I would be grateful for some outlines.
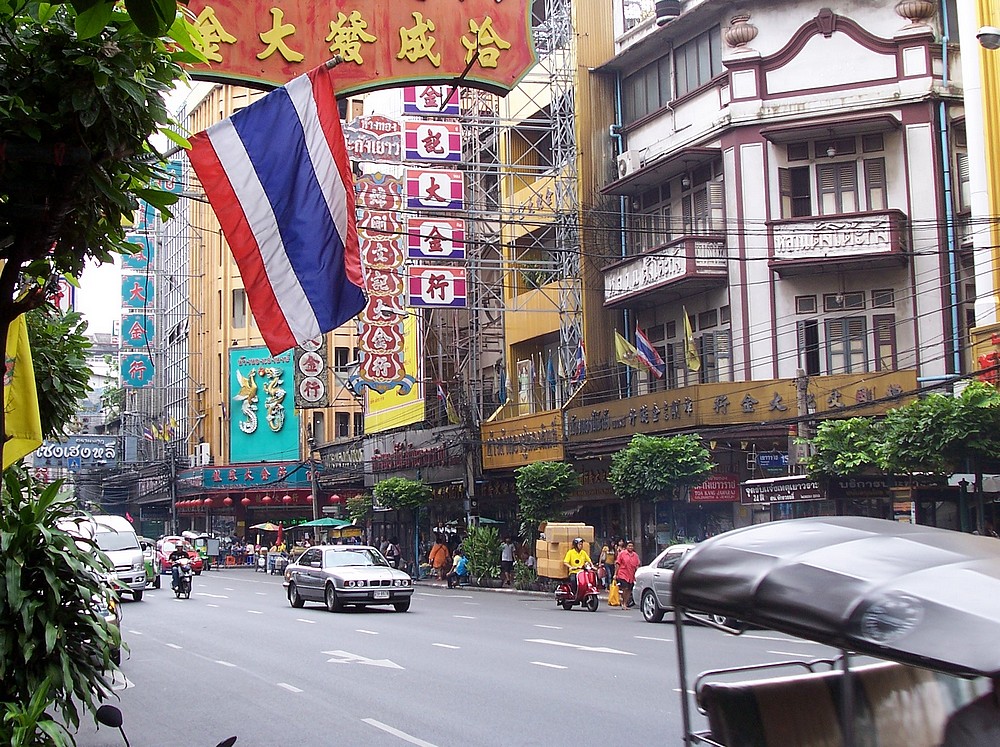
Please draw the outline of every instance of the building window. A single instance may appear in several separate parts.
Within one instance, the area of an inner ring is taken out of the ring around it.
[[[845,293],[828,294],[824,294],[823,299],[824,307],[824,311],[829,312],[836,312],[848,310],[861,310],[865,308],[865,292],[843,292]]]
[[[677,96],[682,96],[708,83],[723,72],[721,57],[721,42],[720,27],[716,26],[676,48],[674,52],[675,75]]]
[[[795,299],[796,314],[815,314],[817,311],[817,297],[814,295],[808,295],[806,296],[797,296]]]
[[[783,218],[805,217],[812,215],[812,203],[810,185],[810,170],[808,166],[779,169],[779,189],[781,197],[781,210]]]
[[[826,345],[828,368],[829,374],[866,372],[867,368],[866,317],[850,317],[841,319],[830,319],[825,321]]]
[[[312,423],[312,429],[311,431],[314,445],[325,444],[327,439],[325,421],[325,413],[321,411],[313,412]]]
[[[631,75],[625,77],[622,83],[622,95],[623,117],[626,124],[636,121],[659,110],[671,101],[669,56],[664,56]]]
[[[823,164],[817,165],[818,201],[821,215],[827,215],[858,212],[858,202],[857,167],[856,161]]]
[[[354,436],[360,436],[364,435],[364,414],[361,412],[355,412],[354,415]]]
[[[731,334],[729,330],[723,330],[712,333],[704,333],[696,340],[701,361],[700,379],[701,383],[732,382]]]
[[[799,366],[808,375],[815,376],[821,374],[820,342],[819,335],[819,324],[816,319],[799,321],[797,326],[798,334]]]
[[[348,368],[350,364],[350,349],[345,347],[335,347],[334,352],[334,368],[336,372],[341,373],[345,372]]]
[[[335,415],[335,438],[345,438],[350,437],[351,413],[341,412],[337,412]]]
[[[873,321],[876,371],[896,370],[897,365],[896,354],[895,319],[894,315],[875,315]]]
[[[894,308],[894,290],[890,288],[891,289],[880,289],[872,291],[872,308]]]
[[[861,139],[862,143],[862,151],[865,153],[869,153],[880,152],[884,150],[884,139],[882,133],[873,133],[869,134],[863,135]]]
[[[699,313],[697,318],[698,320],[698,328],[702,330],[712,328],[718,325],[718,311],[714,309],[709,311]]]
[[[887,206],[887,192],[885,158],[865,159],[863,163],[868,210],[885,210]]]
[[[247,302],[245,289],[232,289],[232,327],[241,329],[246,327],[247,317]]]
[[[800,161],[809,161],[809,143],[805,142],[801,142],[799,143],[791,143],[786,146],[787,159],[789,162]]]
[[[958,202],[958,208],[959,212],[965,212],[971,210],[971,192],[968,154],[964,152],[960,152],[956,154],[956,175]]]

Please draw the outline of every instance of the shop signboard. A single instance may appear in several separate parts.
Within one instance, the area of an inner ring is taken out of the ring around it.
[[[294,370],[293,351],[289,350],[274,357],[264,346],[245,348],[231,348],[229,352],[229,406],[230,410],[229,425],[230,461],[234,463],[297,459],[299,455],[299,418],[293,406],[292,389],[294,385]]]
[[[822,500],[823,496],[819,483],[815,480],[804,476],[789,476],[766,479],[745,481],[742,486],[741,504],[745,505],[766,506],[776,503],[786,503]]]
[[[702,485],[691,488],[689,494],[690,502],[736,502],[740,500],[739,478],[737,474],[725,473],[716,473],[711,475]]]
[[[481,428],[483,470],[519,467],[531,462],[542,461],[562,461],[564,457],[564,442],[562,417],[559,411],[512,418],[497,422],[484,424]]]
[[[308,465],[296,462],[267,462],[253,465],[237,465],[203,468],[201,472],[202,488],[213,490],[253,490],[305,488],[310,487]]]
[[[451,426],[422,430],[410,430],[388,434],[378,434],[365,439],[364,446],[365,486],[371,486],[388,477],[401,477],[409,479],[418,479],[427,484],[451,482],[464,480],[466,467],[464,430],[460,427]]]
[[[45,441],[33,454],[33,466],[38,467],[47,467],[68,468],[72,462],[78,468],[116,466],[119,460],[118,437],[98,435],[70,435],[63,441]]]
[[[772,476],[778,476],[788,474],[789,456],[787,452],[772,451],[759,453],[756,459],[758,466],[765,475]]]

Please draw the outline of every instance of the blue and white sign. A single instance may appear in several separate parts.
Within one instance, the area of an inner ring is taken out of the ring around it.
[[[137,246],[139,250],[135,253],[122,255],[122,267],[126,269],[131,269],[144,270],[148,268],[153,259],[154,251],[153,244],[147,236],[135,233],[126,235],[126,241]]]
[[[152,309],[155,299],[155,284],[153,278],[147,275],[122,274],[122,307],[128,309]]]
[[[152,385],[155,371],[151,357],[147,354],[141,353],[123,353],[120,357],[120,371],[124,388],[145,388]]]
[[[56,467],[81,469],[86,466],[112,466],[118,464],[118,437],[98,435],[71,435],[64,442],[46,441],[34,452],[32,459],[35,467]]]
[[[759,453],[757,456],[757,462],[762,471],[767,474],[774,475],[787,474],[789,459],[787,452],[771,452]]]
[[[167,161],[166,167],[161,167],[165,172],[165,176],[154,180],[154,185],[158,188],[174,194],[179,194],[183,191],[182,172],[182,162],[178,160]]]
[[[137,349],[146,348],[154,341],[155,323],[153,318],[144,314],[128,314],[123,316],[120,336],[122,349]]]

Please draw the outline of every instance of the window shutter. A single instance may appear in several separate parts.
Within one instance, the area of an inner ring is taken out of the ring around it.
[[[875,362],[877,371],[890,370],[896,370],[895,329],[895,315],[879,315],[872,318],[873,322],[875,346]]]
[[[956,156],[957,168],[957,176],[959,199],[959,208],[962,210],[968,209],[971,205],[970,177],[969,172],[969,159],[967,153],[958,153]]]
[[[864,170],[869,210],[884,210],[887,206],[887,191],[885,161],[881,158],[864,160]]]
[[[778,182],[781,205],[781,214],[782,218],[788,218],[793,217],[792,204],[792,188],[791,171],[787,168],[778,168]]]
[[[720,182],[711,182],[707,185],[709,208],[709,218],[708,229],[711,231],[724,231],[724,184]]]
[[[718,381],[723,382],[727,382],[732,381],[732,359],[731,330],[721,330],[715,334],[716,359],[718,372]]]

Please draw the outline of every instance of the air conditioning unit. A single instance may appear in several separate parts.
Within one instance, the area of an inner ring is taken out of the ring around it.
[[[203,442],[196,445],[195,450],[195,459],[197,466],[206,466],[211,464],[211,449],[210,444],[206,442]]]
[[[635,150],[627,150],[617,156],[617,165],[618,177],[622,178],[633,173],[641,168],[642,162],[640,152]]]

